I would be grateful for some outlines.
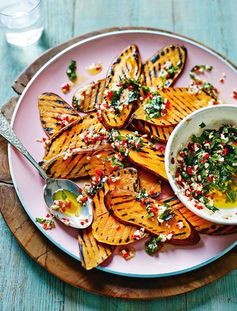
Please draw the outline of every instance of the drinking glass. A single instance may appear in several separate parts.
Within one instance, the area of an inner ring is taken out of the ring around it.
[[[43,30],[43,21],[41,12],[42,6],[42,2],[39,0],[0,0],[0,25],[5,33],[6,39],[8,43],[19,46],[25,46],[30,45],[38,41],[42,34]]]

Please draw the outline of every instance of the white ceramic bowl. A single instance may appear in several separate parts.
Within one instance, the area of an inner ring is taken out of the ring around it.
[[[165,167],[169,182],[173,190],[178,197],[187,208],[197,215],[207,220],[220,224],[237,225],[237,202],[235,208],[221,209],[211,215],[208,209],[198,210],[191,202],[182,192],[175,180],[174,176],[176,169],[176,161],[172,165],[171,161],[172,157],[175,161],[177,157],[178,151],[184,147],[190,139],[191,135],[200,135],[204,129],[217,129],[224,124],[231,124],[237,126],[237,105],[230,105],[225,104],[221,105],[218,105],[201,109],[194,112],[181,121],[173,131],[168,141],[165,154]],[[199,126],[203,122],[207,126],[203,129]]]

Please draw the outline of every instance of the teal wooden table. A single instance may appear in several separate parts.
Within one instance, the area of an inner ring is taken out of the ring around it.
[[[0,105],[4,104],[14,93],[11,89],[12,82],[23,69],[44,51],[51,47],[69,39],[74,36],[102,28],[117,26],[144,26],[161,28],[179,33],[193,38],[207,45],[221,53],[237,65],[237,41],[236,22],[237,0],[130,0],[44,0],[44,21],[45,31],[43,36],[37,45],[23,49],[10,47],[5,41],[2,32],[0,37]],[[30,311],[34,310],[38,311],[109,310],[137,311],[142,310],[213,310],[218,311],[237,310],[237,270],[212,284],[188,294],[176,297],[144,302],[135,302],[95,296],[65,284],[54,277],[37,265],[19,246],[0,216],[0,311]]]

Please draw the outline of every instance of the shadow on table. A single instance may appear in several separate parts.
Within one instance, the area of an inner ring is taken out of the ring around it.
[[[11,57],[13,64],[17,64],[18,69],[19,67],[23,70],[26,66],[30,64],[44,52],[48,49],[49,49],[49,45],[47,37],[45,33],[44,32],[39,41],[34,44],[28,46],[22,47],[15,46],[10,44],[6,43],[6,52],[10,54],[9,57]]]

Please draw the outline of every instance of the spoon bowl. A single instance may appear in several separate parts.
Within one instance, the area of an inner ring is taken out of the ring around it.
[[[77,184],[67,179],[47,179],[46,183],[44,187],[44,198],[45,202],[49,209],[51,214],[66,225],[76,228],[84,229],[91,225],[93,218],[92,203],[90,197],[81,207],[79,216],[71,215],[67,215],[57,210],[52,209],[54,202],[53,195],[59,190],[65,190],[70,192],[74,194],[78,197],[82,192],[81,188],[79,188]]]
[[[78,185],[70,180],[64,179],[53,179],[49,178],[45,172],[41,167],[34,159],[26,149],[21,142],[12,129],[6,118],[0,112],[0,135],[2,136],[24,156],[38,171],[41,176],[45,181],[44,194],[45,203],[49,209],[50,213],[66,225],[69,226],[80,229],[83,229],[91,225],[93,218],[92,208],[92,204],[91,199],[88,198],[86,202],[83,203],[80,209],[80,213],[77,215],[69,215],[59,211],[59,210],[55,211],[52,207],[54,203],[54,194],[59,190],[63,190],[68,191],[73,194],[77,198],[82,192]]]

